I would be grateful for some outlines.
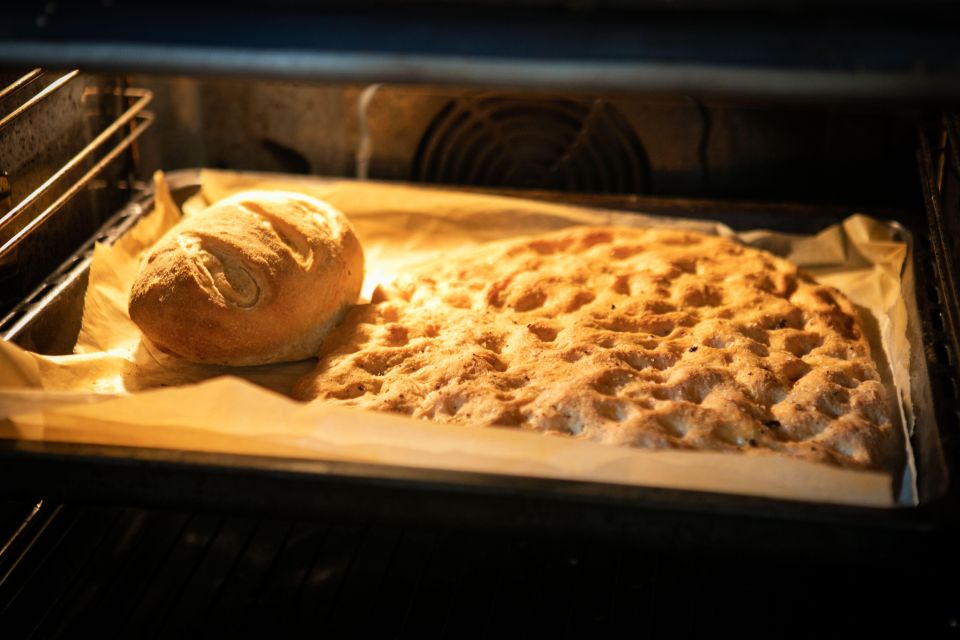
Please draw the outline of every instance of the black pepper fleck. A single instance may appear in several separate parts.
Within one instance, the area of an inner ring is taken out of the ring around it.
[[[692,352],[696,352],[698,350],[698,346],[696,345],[694,345],[690,347],[688,351],[692,353]]]
[[[616,308],[615,304],[611,304],[611,310],[616,309]]]
[[[361,391],[365,391],[365,389],[364,385],[360,384],[362,385],[357,385],[358,390]]]
[[[769,428],[778,428],[782,426],[780,422],[781,421],[775,420],[764,421],[763,425]]]

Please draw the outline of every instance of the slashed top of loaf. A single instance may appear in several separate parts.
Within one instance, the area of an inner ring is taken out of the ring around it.
[[[335,216],[323,217],[311,203],[286,193],[263,192],[254,194],[242,194],[220,202],[190,219],[176,231],[175,242],[160,246],[147,260],[152,261],[163,251],[179,251],[178,260],[184,259],[195,269],[197,285],[218,305],[250,309],[271,299],[273,292],[272,282],[290,261],[306,272],[312,269],[321,243],[329,237],[338,238],[339,229],[323,233],[337,222]]]
[[[156,347],[190,361],[241,366],[307,358],[315,354],[325,336],[357,299],[363,279],[363,250],[343,214],[326,203],[301,194],[286,192],[259,191],[238,193],[184,220],[169,230],[147,254],[140,272],[131,287],[128,308],[131,318]]]
[[[297,384],[296,395],[445,422],[496,425],[563,434],[617,445],[778,453],[855,468],[882,468],[890,463],[894,438],[883,387],[854,306],[837,290],[808,281],[790,262],[730,240],[686,231],[577,227],[536,237],[493,243],[462,257],[440,260],[409,273],[384,290],[380,301],[355,308],[325,343],[317,369]]]

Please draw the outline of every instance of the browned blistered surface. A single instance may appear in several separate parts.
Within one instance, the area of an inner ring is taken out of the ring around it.
[[[787,261],[727,239],[688,231],[577,227],[548,234],[499,242],[410,271],[385,290],[375,303],[356,307],[325,343],[317,369],[299,382],[294,393],[302,399],[331,399],[354,406],[446,422],[485,424],[549,432],[618,445],[785,454],[857,468],[884,468],[889,464],[895,440],[882,385],[854,306],[837,290],[808,281]]]

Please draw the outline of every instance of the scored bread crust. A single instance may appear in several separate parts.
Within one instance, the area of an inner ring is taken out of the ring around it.
[[[129,294],[129,315],[151,342],[164,351],[194,362],[245,366],[314,357],[325,336],[358,298],[364,274],[364,260],[360,243],[345,216],[330,205],[302,194],[263,191],[237,194],[175,225],[147,254]]]
[[[896,442],[883,387],[854,305],[836,290],[805,279],[790,262],[723,238],[678,230],[576,227],[538,236],[492,243],[459,258],[448,257],[412,271],[384,290],[379,302],[354,308],[324,344],[317,368],[294,386],[295,398],[327,400],[445,422],[505,426],[556,433],[618,445],[784,454],[854,468],[890,468]]]

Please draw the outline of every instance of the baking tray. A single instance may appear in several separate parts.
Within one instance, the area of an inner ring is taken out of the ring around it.
[[[729,549],[744,552],[784,551],[827,554],[837,562],[860,562],[880,555],[907,562],[944,550],[951,533],[958,531],[958,499],[949,482],[951,470],[932,465],[918,470],[919,507],[882,510],[780,501],[771,499],[640,487],[348,463],[137,448],[0,440],[0,486],[6,495],[43,495],[55,500],[197,506],[203,508],[333,516],[357,521],[434,523],[446,526],[532,529],[547,534],[615,537],[632,543]],[[79,330],[85,285],[94,241],[111,243],[153,207],[152,193],[146,188],[0,323],[0,334],[24,347],[42,353],[69,353]],[[735,229],[766,228],[810,234],[851,214],[851,208],[757,203],[739,203],[502,190],[493,192],[602,208],[719,220]],[[904,293],[912,326],[911,337],[914,405],[929,419],[936,405],[924,356],[928,351],[921,318],[927,317],[929,300],[917,295],[915,274],[925,251],[916,245],[904,276]],[[942,460],[936,426],[917,429],[912,444],[919,460]],[[199,190],[200,170],[181,170],[166,177],[176,199],[181,202]],[[916,216],[872,211],[874,217],[904,220],[904,240],[923,237],[910,225]]]

